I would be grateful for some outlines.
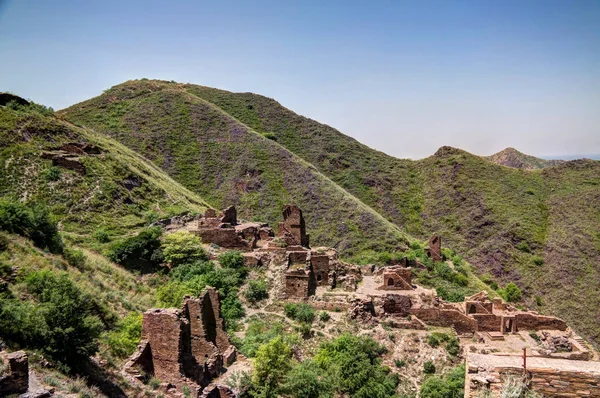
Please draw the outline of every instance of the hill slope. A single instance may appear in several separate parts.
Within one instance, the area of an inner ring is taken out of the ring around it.
[[[27,202],[43,203],[50,207],[52,213],[60,218],[62,231],[87,239],[91,233],[102,227],[109,235],[126,235],[144,226],[157,217],[171,216],[186,211],[202,211],[209,206],[202,199],[173,180],[160,169],[136,153],[119,143],[85,128],[79,128],[48,113],[41,113],[30,107],[15,109],[0,106],[0,160],[3,166],[0,170],[0,197],[5,196]]]
[[[600,267],[600,239],[594,227],[599,221],[600,161],[576,161],[538,170],[505,167],[458,149],[443,146],[434,156],[418,161],[398,159],[373,150],[332,128],[296,114],[271,99],[251,93],[233,93],[201,86],[149,81],[132,81],[113,87],[101,96],[69,108],[63,113],[71,120],[94,127],[148,156],[186,186],[219,205],[237,201],[245,212],[265,217],[272,222],[277,216],[268,212],[274,201],[290,198],[306,208],[311,232],[316,224],[319,243],[334,244],[351,255],[365,248],[390,247],[376,243],[380,229],[363,228],[364,223],[354,222],[354,226],[340,228],[340,219],[353,214],[352,206],[370,207],[390,222],[423,239],[432,233],[441,234],[447,244],[459,250],[482,273],[490,273],[500,282],[516,281],[524,290],[531,305],[537,295],[542,297],[540,310],[564,317],[581,332],[600,341],[600,328],[594,320],[600,315],[600,301],[590,293],[600,289],[600,280],[594,276]],[[342,206],[335,206],[342,196],[336,184],[360,200],[362,204],[351,198]],[[390,226],[365,209],[370,218],[368,225]],[[368,242],[360,247],[342,243],[339,237],[350,235],[352,242]],[[577,311],[572,311],[573,300],[578,300]],[[331,192],[339,193],[332,203]],[[331,225],[336,226],[327,237]]]
[[[484,157],[493,163],[509,167],[526,169],[531,170],[544,168],[559,165],[565,161],[559,160],[546,160],[522,153],[513,148],[507,148],[499,152],[490,156]]]
[[[116,139],[147,157],[188,188],[198,193],[216,207],[223,207],[234,203],[243,217],[270,222],[273,226],[281,218],[280,210],[287,202],[295,202],[304,210],[313,242],[338,248],[347,254],[353,254],[365,249],[393,249],[405,247],[405,239],[399,228],[349,194],[309,164],[279,144],[254,131],[214,105],[188,92],[185,86],[172,83],[152,81],[134,81],[115,86],[100,96],[65,110],[64,114],[72,121],[87,125]]]

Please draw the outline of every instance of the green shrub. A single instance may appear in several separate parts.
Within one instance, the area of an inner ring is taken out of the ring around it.
[[[161,381],[158,379],[154,377],[151,377],[148,381],[148,386],[155,390],[159,388],[161,384]]]
[[[333,398],[333,392],[332,387],[327,375],[323,375],[322,369],[311,359],[308,359],[292,368],[285,377],[285,382],[282,388],[282,392],[288,396],[294,398]]]
[[[286,315],[290,318],[302,323],[311,324],[315,318],[315,314],[314,310],[310,305],[302,303],[298,304],[292,303],[286,303],[284,307],[284,311]]]
[[[49,212],[48,208],[40,204],[34,204],[27,206],[16,201],[4,200],[0,200],[0,229],[8,232],[17,234],[31,239],[36,246],[42,249],[46,249],[53,253],[62,253],[63,247],[63,243],[58,231],[58,225]]]
[[[110,241],[110,237],[108,233],[105,229],[99,229],[95,231],[93,235],[94,239],[101,243],[106,243]]]
[[[508,302],[517,302],[521,300],[522,298],[522,291],[512,282],[510,282],[505,288],[502,292],[500,292],[504,299]]]
[[[223,267],[235,269],[242,268],[244,264],[244,260],[241,252],[237,251],[227,251],[219,256],[219,262]]]
[[[468,286],[469,282],[469,281],[468,277],[461,273],[458,273],[454,275],[454,283],[460,286]]]
[[[255,359],[253,362],[254,366],[254,370],[252,378],[253,387],[257,389],[259,393],[255,395],[266,397],[276,397],[279,389],[287,373],[291,368],[292,349],[280,336],[261,346],[257,351]]]
[[[253,280],[249,281],[247,291],[246,289],[245,295],[246,299],[251,303],[255,303],[264,299],[268,298],[268,289],[266,281],[263,279],[259,280]]]
[[[452,261],[455,267],[459,267],[463,265],[463,258],[460,256],[458,255],[456,255],[452,257]]]
[[[406,361],[402,359],[403,360],[397,359],[395,359],[394,362],[395,366],[398,368],[406,367]]]
[[[70,265],[79,269],[83,269],[85,265],[87,258],[83,251],[75,249],[64,248],[63,256]]]
[[[172,269],[170,273],[171,278],[175,281],[184,282],[190,281],[194,277],[208,274],[214,272],[215,268],[214,264],[210,261],[198,261],[198,262],[180,265]]]
[[[208,260],[207,254],[202,245],[201,239],[188,231],[178,231],[173,233],[166,235],[161,245],[162,253],[165,261],[175,267],[184,264],[193,263],[199,261],[204,261]]]
[[[453,356],[457,356],[460,351],[460,348],[459,339],[455,337],[451,337],[453,338],[450,338],[446,346],[446,349],[449,355]]]
[[[46,169],[44,173],[44,177],[47,181],[51,181],[54,182],[59,180],[61,176],[61,171],[59,167],[55,166],[52,166],[47,169]]]
[[[347,396],[355,398],[387,398],[396,396],[396,390],[399,380],[398,376],[382,365],[380,356],[385,352],[385,348],[369,337],[344,334],[333,340],[322,344],[314,359],[316,364],[322,369],[337,396]]]
[[[25,285],[28,292],[33,297],[34,301],[0,300],[0,328],[3,332],[3,337],[34,348],[39,348],[57,360],[69,365],[76,365],[85,357],[95,354],[98,349],[97,340],[103,328],[102,323],[98,316],[106,317],[107,314],[98,313],[99,307],[93,298],[80,290],[67,273],[57,273],[47,270],[31,272],[25,280]]]
[[[263,133],[263,136],[268,139],[275,141],[277,141],[277,136],[273,133],[271,133],[267,132],[269,133]]]
[[[519,250],[526,253],[531,253],[531,249],[527,242],[523,241],[519,243],[518,243],[516,247]]]
[[[325,311],[321,311],[319,315],[319,320],[323,322],[327,322],[331,318],[329,313]]]
[[[113,245],[112,249],[108,254],[108,258],[112,261],[127,267],[144,271],[154,271],[162,261],[163,257],[161,249],[161,243],[159,239],[162,233],[161,227],[152,227],[141,231],[135,236],[126,239]]]
[[[540,296],[535,296],[536,305],[538,306],[542,306],[543,304],[542,297]]]
[[[434,374],[436,371],[435,365],[430,361],[426,361],[424,364],[424,373],[427,374]]]
[[[420,397],[425,398],[462,398],[464,395],[464,389],[465,371],[464,364],[454,369],[444,378],[434,376],[426,379],[421,386],[420,391]]]
[[[542,257],[536,255],[532,257],[532,262],[537,266],[542,266],[544,263],[544,261]]]
[[[539,343],[541,340],[541,339],[535,330],[530,330],[529,333],[530,337],[534,339],[535,341]]]
[[[115,329],[107,333],[104,338],[112,354],[120,358],[125,358],[131,355],[136,349],[141,337],[142,325],[142,315],[137,313],[132,312],[124,318],[119,321]]]
[[[449,302],[459,302],[464,301],[464,299],[465,295],[459,291],[453,289],[449,290],[446,288],[442,286],[439,287],[435,289],[438,296]]]

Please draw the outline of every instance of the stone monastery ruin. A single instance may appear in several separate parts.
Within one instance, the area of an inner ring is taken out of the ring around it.
[[[600,397],[600,363],[594,360],[594,352],[559,318],[521,310],[483,292],[473,295],[458,303],[445,302],[432,290],[413,284],[413,270],[425,267],[419,261],[404,259],[391,266],[381,267],[352,265],[341,260],[335,249],[323,247],[311,248],[302,212],[296,205],[284,206],[276,232],[266,224],[238,222],[236,208],[230,207],[218,214],[214,209],[207,210],[203,217],[199,217],[190,231],[202,238],[203,242],[217,245],[223,248],[242,250],[245,267],[268,267],[278,281],[270,292],[283,302],[308,302],[314,308],[324,310],[347,310],[347,317],[367,327],[376,326],[384,321],[393,328],[425,331],[432,327],[450,327],[458,334],[467,362],[465,397],[476,397],[482,389],[488,389],[492,397],[498,396],[503,380],[510,374],[523,374],[532,388],[543,392],[545,397]],[[235,350],[223,328],[218,291],[209,287],[199,298],[184,298],[181,309],[151,309],[144,314],[142,340],[138,350],[126,365],[125,370],[130,377],[140,380],[150,374],[167,383],[167,392],[181,391],[184,385],[202,397],[235,397],[234,391],[214,381],[241,356]],[[442,261],[440,236],[432,236],[425,254],[435,261]],[[524,371],[520,364],[523,348],[533,367]],[[564,385],[571,385],[571,390],[565,390]],[[580,392],[572,395],[572,388]],[[532,335],[540,337],[535,342]]]

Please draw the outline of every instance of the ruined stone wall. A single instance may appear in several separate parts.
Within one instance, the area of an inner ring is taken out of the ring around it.
[[[309,273],[302,269],[300,270],[292,271],[288,271],[285,275],[285,291],[286,297],[291,298],[308,298],[311,290],[310,287],[310,277]]]
[[[519,330],[540,330],[544,329],[549,330],[559,330],[563,331],[567,329],[567,324],[561,319],[549,316],[545,316],[529,313],[516,313],[515,318],[518,331]]]
[[[0,361],[5,362],[8,366],[8,372],[5,376],[0,376],[0,396],[5,396],[27,392],[29,384],[29,371],[27,354],[23,351],[18,351],[8,354],[4,352],[0,354]]]
[[[146,312],[143,317],[142,336],[142,340],[147,340],[151,348],[153,366],[156,378],[165,381],[172,380],[173,375],[179,375],[183,372],[182,363],[182,325],[179,316],[179,311],[175,309],[154,309]]]
[[[410,314],[414,314],[426,323],[433,326],[455,327],[454,328],[458,334],[474,333],[476,329],[476,321],[455,309],[425,308],[411,308],[409,311]]]
[[[477,324],[477,331],[481,331],[490,332],[494,331],[499,332],[501,331],[502,321],[502,317],[492,314],[470,314],[476,320]]]
[[[547,398],[570,397],[591,397],[600,398],[600,364],[596,362],[565,360],[557,360],[535,357],[530,357],[527,362],[534,366],[527,366],[527,380],[529,389]],[[467,361],[467,366],[465,389],[465,398],[474,398],[480,396],[482,389],[489,389],[492,398],[500,397],[502,388],[508,377],[523,379],[522,358],[518,357],[495,356],[491,355],[475,355],[469,354]]]
[[[301,211],[297,206],[291,205],[286,205],[283,210],[283,222],[279,223],[278,228],[277,236],[285,239],[288,245],[298,245],[308,247],[309,245],[309,237],[306,231],[305,222]]]
[[[320,286],[329,286],[329,256],[324,254],[316,254],[312,253],[310,258],[310,262],[314,272],[317,285]]]
[[[253,250],[252,243],[245,240],[239,235],[234,228],[208,228],[204,229],[201,229],[190,231],[200,237],[204,243],[212,243],[225,248],[232,249],[237,249],[246,251]]]

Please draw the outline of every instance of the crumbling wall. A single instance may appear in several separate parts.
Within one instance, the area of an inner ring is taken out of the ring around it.
[[[172,380],[172,375],[179,375],[183,373],[182,362],[182,324],[179,315],[179,310],[173,309],[154,309],[144,312],[142,328],[142,340],[146,340],[150,346],[152,357],[152,366],[154,370],[154,376],[159,379],[165,381]]]
[[[409,314],[412,307],[412,303],[410,297],[394,294],[386,294],[383,299],[383,303],[382,307],[385,314],[395,314],[401,316],[405,316]]]
[[[548,398],[569,397],[591,397],[600,398],[600,363],[588,361],[577,361],[561,359],[530,357],[528,361],[526,379],[529,389]],[[468,354],[466,368],[465,398],[474,398],[482,395],[483,388],[489,390],[489,396],[495,398],[500,397],[502,388],[509,376],[522,380],[523,378],[522,358],[518,357],[472,354]]]
[[[492,332],[490,331],[501,332],[502,330],[502,317],[492,314],[476,313],[478,314],[470,314],[476,320],[477,324],[477,331],[481,331]]]
[[[306,232],[305,222],[300,208],[294,205],[286,205],[283,210],[283,222],[278,223],[278,229],[277,236],[283,238],[289,246],[297,245],[305,247],[309,247],[309,236]]]
[[[311,253],[310,261],[315,277],[317,286],[329,286],[329,273],[330,269],[329,264],[330,260],[328,255],[323,254]]]
[[[549,316],[545,316],[524,312],[520,312],[515,314],[516,325],[518,330],[559,330],[563,331],[567,329],[567,324],[561,319]]]
[[[8,371],[6,375],[0,377],[0,396],[6,396],[14,394],[18,394],[27,392],[29,384],[29,371],[27,354],[23,351],[18,351],[11,353],[0,353],[0,361],[5,362],[8,366]]]
[[[418,316],[421,320],[430,325],[435,326],[454,327],[454,328],[458,334],[473,333],[476,331],[476,321],[456,309],[444,308],[446,309],[435,308],[413,308],[410,309],[409,313]]]
[[[391,269],[384,269],[383,276],[383,284],[377,288],[379,290],[412,290],[412,270],[405,268],[393,268]]]
[[[441,248],[441,237],[437,236],[432,236],[429,240],[429,246],[425,251],[427,256],[431,258],[432,260],[437,262],[442,261]]]
[[[315,293],[316,282],[313,275],[310,271],[303,268],[299,268],[294,270],[288,270],[285,274],[285,294],[286,298],[307,298]]]

